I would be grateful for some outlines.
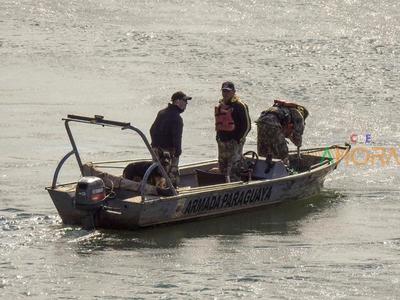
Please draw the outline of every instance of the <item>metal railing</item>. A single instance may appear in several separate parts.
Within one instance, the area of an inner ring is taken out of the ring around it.
[[[143,132],[129,123],[109,120],[105,120],[103,116],[95,115],[94,117],[90,117],[75,115],[67,115],[67,118],[61,119],[65,122],[65,126],[72,148],[73,149],[63,157],[58,164],[53,177],[52,188],[56,187],[60,170],[67,159],[74,154],[81,172],[82,176],[84,176],[83,167],[79,152],[72,134],[69,124],[71,122],[82,123],[86,124],[113,127],[118,127],[122,130],[131,130],[137,133],[142,139],[147,149],[151,155],[153,163],[146,171],[142,179],[142,182],[139,189],[142,199],[144,199],[145,185],[152,171],[158,167],[162,175],[166,180],[167,184],[173,195],[177,195],[177,191],[173,185],[171,180],[152,148]]]

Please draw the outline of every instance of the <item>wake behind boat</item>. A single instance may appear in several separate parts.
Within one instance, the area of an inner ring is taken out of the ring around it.
[[[225,176],[218,173],[218,161],[213,160],[189,164],[180,166],[180,186],[175,188],[151,147],[146,137],[140,130],[129,123],[107,120],[101,116],[89,117],[70,115],[63,120],[73,149],[63,157],[56,168],[51,187],[46,187],[64,224],[79,225],[88,228],[108,228],[131,229],[161,224],[178,222],[233,213],[281,202],[307,198],[319,194],[326,176],[333,171],[350,150],[350,145],[325,147],[300,150],[300,157],[297,152],[291,152],[289,158],[291,167],[289,171],[281,160],[274,160],[273,168],[267,168],[264,158],[259,158],[254,151],[245,152],[243,159],[245,168],[242,175],[242,180],[234,182],[226,182]],[[151,160],[134,160],[93,162],[83,163],[69,125],[70,122],[114,127],[135,132],[141,137],[151,156]],[[76,159],[82,176],[79,181],[70,183],[57,183],[58,175],[65,161],[73,155]],[[156,186],[152,176],[157,173],[164,178],[166,186]],[[133,170],[138,174],[126,175]]]

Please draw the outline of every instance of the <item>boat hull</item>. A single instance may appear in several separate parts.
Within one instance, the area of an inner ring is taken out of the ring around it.
[[[227,186],[224,188],[214,189],[185,196],[178,196],[173,199],[160,199],[147,202],[140,214],[139,222],[139,226],[146,226],[194,219],[221,215],[239,212],[243,210],[254,209],[272,204],[309,198],[318,194],[323,186],[325,176],[330,172],[329,168],[306,176],[288,177],[280,180],[260,181],[249,182],[238,185]]]
[[[97,227],[133,230],[142,227],[194,220],[199,218],[212,217],[239,212],[244,210],[255,209],[260,207],[278,203],[308,198],[318,194],[322,188],[326,175],[334,169],[335,165],[329,165],[314,171],[272,180],[261,180],[246,182],[241,182],[217,185],[206,188],[199,188],[185,191],[176,196],[166,197],[156,197],[143,202],[140,197],[106,199],[102,207],[92,210],[84,210],[76,208],[74,204],[74,193],[71,189],[69,192],[48,189],[50,195],[64,224],[77,225],[87,228]]]

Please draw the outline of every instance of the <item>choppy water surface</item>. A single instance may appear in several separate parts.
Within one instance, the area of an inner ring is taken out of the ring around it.
[[[352,162],[342,164],[326,181],[326,190],[316,198],[250,213],[191,223],[132,232],[97,231],[93,232],[63,226],[44,188],[49,185],[57,162],[70,149],[61,118],[70,113],[86,115],[102,114],[111,119],[131,122],[147,133],[157,111],[165,106],[174,91],[182,89],[194,98],[184,115],[184,149],[182,163],[216,157],[213,124],[213,111],[222,81],[229,79],[236,83],[239,95],[248,103],[253,121],[276,98],[294,99],[308,107],[311,113],[304,138],[306,147],[346,142],[352,132],[361,136],[371,133],[373,145],[366,146],[399,150],[400,133],[398,101],[400,76],[400,4],[394,0],[372,1],[177,1],[60,1],[2,0],[0,7],[0,298],[66,299],[167,298],[244,298],[323,299],[327,298],[396,299],[400,293],[400,244],[399,163],[394,156],[384,166],[378,159],[356,167]],[[77,133],[82,155],[89,159],[131,157],[144,151],[129,134],[82,127]],[[67,179],[77,179],[79,175],[72,160],[61,175]],[[255,150],[256,134],[254,125],[245,148]]]

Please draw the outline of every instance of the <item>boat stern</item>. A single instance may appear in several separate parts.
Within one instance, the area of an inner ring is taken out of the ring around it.
[[[113,228],[117,229],[121,228],[128,229],[134,229],[138,228],[139,218],[143,205],[141,197],[129,195],[116,195],[113,199],[108,198],[103,201],[102,205],[90,207],[76,206],[75,192],[76,184],[72,184],[70,185],[65,185],[52,188],[50,187],[46,188],[64,224],[81,226],[86,229],[103,228]]]
[[[75,208],[74,199],[75,201],[75,186],[71,186],[60,186],[55,188],[49,187],[46,188],[64,224],[71,225],[80,225],[82,219],[86,216],[87,212]]]

